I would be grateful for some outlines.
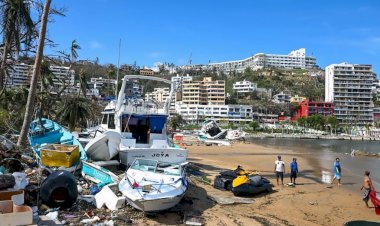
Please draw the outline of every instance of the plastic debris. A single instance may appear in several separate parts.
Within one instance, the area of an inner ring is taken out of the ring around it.
[[[93,203],[95,202],[95,198],[94,195],[80,195],[79,197],[78,195],[78,200],[83,200],[89,203]]]
[[[53,221],[57,221],[58,219],[58,211],[53,211],[55,212],[50,212],[47,214],[46,215],[48,218],[49,219]]]
[[[98,216],[96,216],[91,219],[84,219],[80,221],[80,223],[85,224],[94,223],[101,220],[100,219]]]
[[[95,184],[90,186],[90,191],[92,195],[94,195],[100,192],[101,189]]]
[[[78,193],[82,193],[83,191],[83,190],[82,186],[78,185],[77,186]]]
[[[15,179],[15,184],[14,189],[25,189],[25,188],[29,183],[28,179],[26,178],[26,174],[24,173],[19,172],[15,172],[11,175],[13,175]]]

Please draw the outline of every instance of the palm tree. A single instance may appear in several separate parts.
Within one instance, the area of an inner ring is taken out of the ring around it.
[[[31,18],[30,11],[29,2],[24,0],[3,0],[1,8],[2,18],[1,25],[3,29],[3,43],[4,41],[2,60],[0,70],[0,89],[4,89],[4,82],[6,77],[7,71],[7,63],[8,57],[14,50],[19,51],[20,49],[20,45],[23,38],[29,42],[34,32],[34,24]]]
[[[78,50],[82,49],[81,48],[77,42],[76,40],[73,40],[71,44],[70,51],[71,55],[71,59],[70,57],[71,62],[74,62],[78,57],[77,49]]]
[[[63,51],[59,51],[60,55],[66,60],[69,62],[69,68],[67,71],[66,78],[68,77],[72,69],[73,65],[78,57],[78,55],[77,50],[81,49],[81,48],[75,39],[71,43],[70,49],[70,53],[67,53]],[[60,96],[67,87],[68,84],[67,84],[65,80],[62,81],[63,85],[62,89],[58,92],[58,96]]]
[[[107,74],[108,76],[107,91],[107,96],[110,96],[110,92],[111,94],[110,90],[111,86],[110,82],[111,76],[113,79],[116,75],[116,73],[114,69],[110,69]]]
[[[49,62],[45,61],[42,61],[41,64],[40,75],[41,87],[41,91],[43,90],[47,90],[49,86],[53,86],[54,84],[53,80],[55,77],[54,73],[50,70],[50,66]]]
[[[82,68],[79,73],[79,78],[80,88],[78,94],[79,97],[81,93],[82,92],[84,96],[85,98],[86,96],[87,91],[89,88],[87,81],[87,76],[84,70]]]
[[[48,18],[49,13],[50,9],[50,5],[52,0],[46,0],[44,5],[39,36],[39,40],[38,47],[35,60],[33,73],[32,75],[30,87],[27,101],[25,114],[24,119],[19,138],[18,137],[17,145],[20,146],[25,139],[29,130],[29,124],[30,124],[35,105],[36,92],[37,88],[37,82],[40,71],[41,63],[42,62],[44,45],[46,33]]]
[[[76,96],[66,96],[61,105],[60,109],[58,109],[57,118],[60,118],[62,123],[64,123],[68,124],[70,131],[74,130],[76,126],[83,125],[85,125],[87,119],[90,117],[91,113],[90,108],[91,110],[90,101],[87,99],[82,97]]]

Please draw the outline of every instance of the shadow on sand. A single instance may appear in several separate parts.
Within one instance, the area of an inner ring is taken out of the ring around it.
[[[190,183],[188,190],[178,205],[170,209],[158,212],[152,213],[146,213],[146,216],[151,220],[161,224],[168,225],[174,225],[183,224],[184,215],[201,216],[204,211],[214,206],[216,202],[214,202],[208,198],[207,191],[203,188],[192,183]]]

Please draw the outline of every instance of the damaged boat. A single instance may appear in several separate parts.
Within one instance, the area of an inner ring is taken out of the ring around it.
[[[169,115],[169,108],[172,95],[174,91],[174,86],[171,81],[151,76],[125,75],[123,82],[117,101],[111,101],[102,113],[103,119],[99,131],[105,131],[102,133],[97,133],[96,137],[86,145],[85,149],[88,156],[92,159],[98,161],[106,161],[115,158],[117,153],[121,163],[128,166],[131,165],[136,158],[140,158],[151,159],[164,162],[177,163],[185,162],[188,154],[188,151],[177,146],[170,141],[166,127]],[[127,98],[127,82],[135,79],[140,79],[153,80],[166,83],[171,84],[171,92],[163,107],[160,106],[156,103],[138,98]]]
[[[199,134],[201,136],[207,137],[205,138],[213,140],[220,139],[235,140],[239,140],[244,139],[245,136],[245,132],[238,130],[231,130],[233,129],[224,130],[219,127],[215,120],[206,120],[203,124]]]
[[[51,167],[63,167],[70,171],[75,170],[82,160],[86,160],[87,157],[83,147],[75,137],[69,132],[57,123],[52,120],[45,118],[40,118],[31,122],[28,137],[29,144],[34,152],[40,165]]]
[[[184,166],[188,163],[176,164],[160,162],[156,160],[142,159],[136,159],[127,171],[124,178],[119,184],[119,189],[126,198],[128,203],[135,208],[146,212],[159,211],[168,209],[178,204],[186,192],[188,187],[188,183],[185,172]]]

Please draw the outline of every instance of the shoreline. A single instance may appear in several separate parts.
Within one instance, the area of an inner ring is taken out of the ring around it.
[[[206,225],[270,225],[274,224],[285,225],[341,225],[350,220],[379,220],[373,209],[369,210],[365,208],[359,192],[354,192],[343,182],[343,186],[339,187],[336,185],[332,186],[321,182],[320,174],[323,167],[315,158],[309,158],[308,153],[301,152],[287,149],[283,150],[276,149],[255,144],[234,143],[230,146],[223,147],[209,146],[189,146],[189,161],[200,164],[205,172],[208,178],[213,180],[219,169],[229,169],[239,164],[248,170],[256,169],[265,177],[269,179],[275,186],[273,193],[251,196],[255,200],[255,204],[239,204],[231,206],[225,206],[217,204],[201,213],[206,220]],[[277,186],[273,171],[275,157],[281,154],[286,165],[286,172],[284,179],[284,183],[290,182],[289,175],[289,164],[292,158],[295,156],[300,164],[300,173],[297,179],[298,185],[294,188],[283,186]],[[215,189],[209,185],[198,185],[208,193],[212,194],[216,192],[225,195],[230,195],[228,191],[221,191]],[[254,214],[251,216],[247,215],[247,212]],[[232,213],[237,215],[232,217]]]
[[[246,138],[280,138],[301,139],[313,139],[334,140],[344,140],[365,141],[373,141],[375,142],[380,141],[380,137],[358,136],[337,136],[325,135],[305,134],[291,134],[271,133],[260,133],[252,134],[254,133],[251,133],[247,134]]]

